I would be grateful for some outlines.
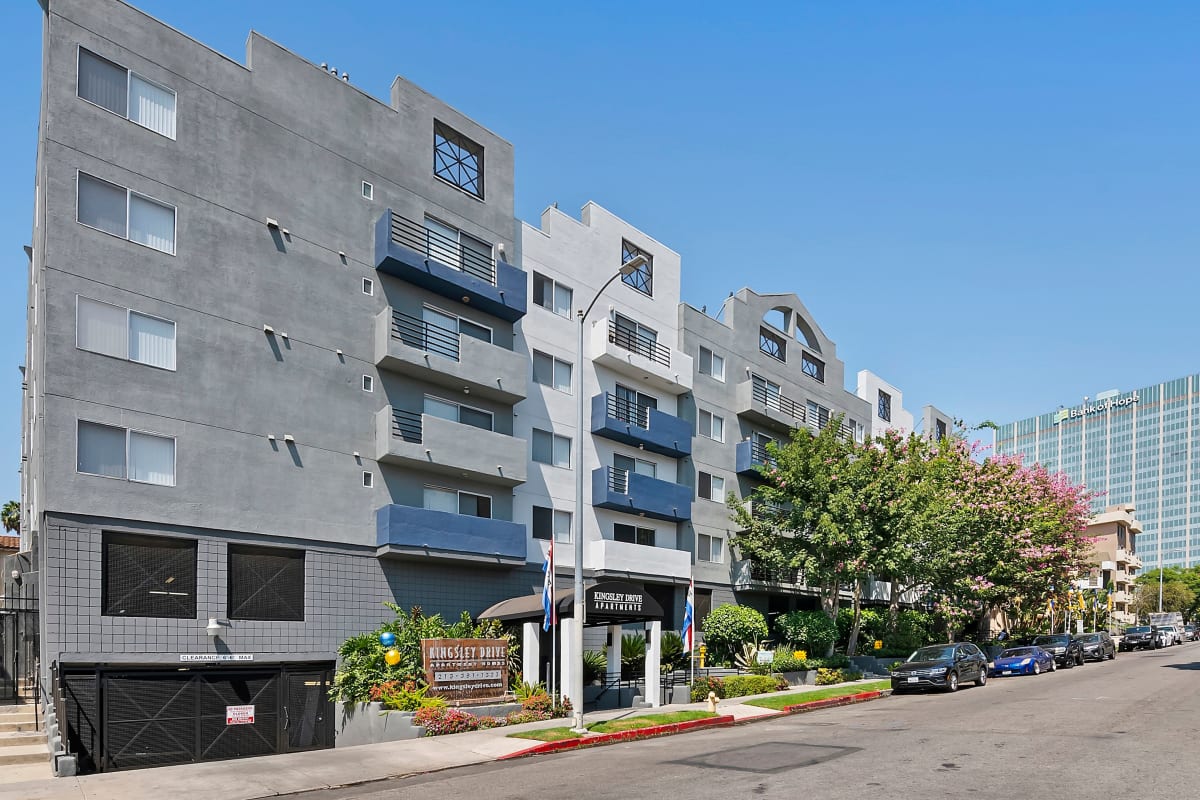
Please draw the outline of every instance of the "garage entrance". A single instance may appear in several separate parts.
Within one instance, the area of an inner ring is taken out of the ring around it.
[[[165,670],[161,668],[63,667],[59,670],[67,743],[78,759],[80,771],[107,771],[226,759],[326,748],[333,746],[333,716],[328,694],[334,663],[231,668],[213,667]]]

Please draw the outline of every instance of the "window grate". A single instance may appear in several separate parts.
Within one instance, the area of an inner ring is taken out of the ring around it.
[[[191,619],[196,618],[196,542],[191,540],[109,533],[103,533],[102,613],[106,616],[148,617]]]
[[[304,621],[304,588],[305,554],[303,550],[292,550],[229,545],[228,607],[230,619],[294,621]]]
[[[621,263],[625,264],[640,255],[646,257],[646,263],[628,275],[622,276],[622,281],[626,284],[647,295],[652,296],[653,280],[653,256],[649,253],[622,239]]]
[[[483,168],[484,148],[480,145],[444,125],[435,122],[434,135],[434,174],[476,197],[483,198]]]

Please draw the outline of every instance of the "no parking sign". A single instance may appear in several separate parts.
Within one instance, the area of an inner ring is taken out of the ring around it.
[[[226,706],[226,725],[254,724],[255,718],[255,705]]]

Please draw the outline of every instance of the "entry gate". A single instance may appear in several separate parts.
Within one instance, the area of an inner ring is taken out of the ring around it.
[[[39,636],[37,598],[13,597],[0,597],[0,705],[35,701],[37,694],[37,665]]]
[[[324,748],[333,745],[333,717],[328,696],[333,664],[253,668],[201,668],[185,671],[104,668],[85,671],[64,667],[62,677],[69,741],[83,771],[105,771],[227,759]]]

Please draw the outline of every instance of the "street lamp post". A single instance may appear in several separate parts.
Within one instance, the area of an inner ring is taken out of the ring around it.
[[[625,263],[602,285],[586,308],[578,313],[577,345],[575,362],[577,411],[574,466],[576,482],[574,528],[574,621],[571,640],[573,667],[571,674],[569,693],[573,711],[573,731],[580,733],[586,732],[583,721],[583,636],[585,597],[583,572],[584,552],[584,512],[583,508],[585,412],[584,383],[584,336],[586,319],[602,294],[615,279],[629,276],[648,263],[646,256],[639,254]]]

